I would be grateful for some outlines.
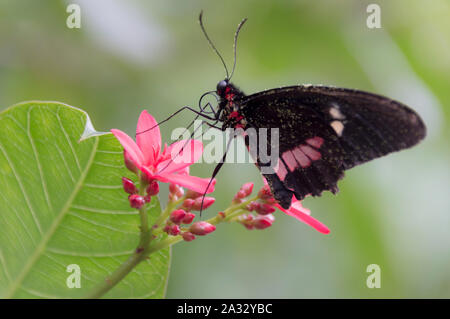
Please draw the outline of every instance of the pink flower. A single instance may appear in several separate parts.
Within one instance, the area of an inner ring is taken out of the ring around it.
[[[203,151],[203,146],[201,142],[197,140],[181,141],[176,142],[168,147],[166,146],[161,153],[161,140],[160,131],[156,121],[145,109],[141,114],[138,121],[136,132],[141,134],[136,134],[136,142],[129,136],[125,133],[117,129],[110,130],[124,147],[124,156],[126,160],[127,167],[136,168],[145,173],[149,180],[158,180],[165,183],[173,183],[192,190],[199,193],[204,193],[210,179],[191,176],[187,173],[189,166],[196,162],[200,158]],[[207,193],[214,192],[214,180],[209,187]]]

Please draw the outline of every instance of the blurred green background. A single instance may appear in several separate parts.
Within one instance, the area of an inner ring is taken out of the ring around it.
[[[263,231],[248,231],[238,224],[223,225],[213,234],[190,243],[182,243],[174,247],[172,268],[167,294],[168,298],[354,298],[410,297],[415,298],[450,298],[450,148],[450,0],[420,1],[179,1],[121,1],[117,0],[47,1],[0,0],[0,105],[2,109],[21,101],[36,99],[60,101],[87,110],[97,130],[122,129],[132,134],[140,111],[147,108],[159,121],[186,104],[196,107],[200,94],[213,89],[224,76],[223,67],[206,43],[197,22],[199,11],[204,9],[206,28],[231,67],[232,61],[232,41],[235,29],[242,18],[249,17],[239,39],[237,68],[233,81],[247,94],[274,87],[305,83],[325,84],[366,90],[396,98],[417,110],[427,124],[429,137],[415,148],[377,160],[347,172],[337,196],[326,194],[320,198],[308,198],[303,204],[312,210],[312,214],[331,228],[331,234],[323,235],[277,211],[273,227]],[[227,164],[220,173],[215,194],[217,201],[204,215],[211,216],[226,207],[241,184],[250,180],[262,185],[257,169],[252,164]],[[81,5],[82,29],[66,28],[66,7],[70,2]],[[377,263],[381,268],[381,289],[369,289],[366,285],[366,266]],[[381,29],[370,29],[366,27],[367,7],[372,2],[381,6]],[[170,143],[170,130],[185,125],[193,116],[185,112],[162,127],[163,139]],[[214,166],[199,163],[192,168],[192,174],[209,177]]]

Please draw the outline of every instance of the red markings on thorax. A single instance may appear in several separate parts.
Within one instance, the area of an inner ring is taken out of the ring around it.
[[[231,89],[230,87],[226,87],[225,90],[225,98],[230,104],[231,105],[235,94],[233,93],[231,93]]]
[[[316,137],[305,140],[306,143],[299,146],[291,150],[284,152],[281,156],[283,161],[279,160],[277,167],[275,170],[278,177],[282,180],[287,176],[288,170],[292,172],[299,167],[306,168],[310,166],[313,162],[318,160],[321,158],[321,154],[319,150],[322,145],[324,141],[322,137]]]
[[[244,117],[241,115],[236,111],[232,111],[229,115],[228,117],[229,119],[236,118],[234,119],[238,122],[241,121]]]

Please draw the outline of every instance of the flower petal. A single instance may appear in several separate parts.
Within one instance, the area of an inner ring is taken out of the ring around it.
[[[202,194],[204,193],[210,181],[210,178],[202,178],[194,176],[178,174],[174,174],[162,173],[155,177],[163,182],[170,182],[181,186]],[[216,182],[215,178],[209,186],[207,193],[211,193],[214,191],[214,187]]]
[[[138,146],[141,150],[144,156],[145,161],[144,164],[149,165],[155,162],[156,158],[155,154],[159,154],[161,147],[161,139],[160,130],[155,119],[145,110],[141,112],[137,125],[136,134],[136,142]]]
[[[165,174],[177,172],[183,170],[197,161],[201,157],[203,150],[203,145],[201,141],[195,140],[183,141],[176,142],[169,146],[167,150],[170,150],[170,158],[158,164],[157,171]]]
[[[318,231],[324,234],[328,234],[330,231],[328,227],[308,214],[291,206],[288,210],[282,208],[281,206],[277,205],[278,208],[288,215],[293,217],[312,227]],[[304,209],[306,208],[301,207]]]
[[[144,157],[141,151],[138,146],[132,138],[125,133],[117,129],[111,129],[112,134],[117,138],[128,154],[130,158],[139,169],[142,165],[144,161]]]
[[[292,208],[301,212],[305,214],[310,215],[311,213],[310,209],[303,207],[301,201],[298,200],[293,196],[291,207]]]

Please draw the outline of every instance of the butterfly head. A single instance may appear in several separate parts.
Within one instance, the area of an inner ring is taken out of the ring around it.
[[[223,98],[225,94],[225,92],[229,84],[229,82],[226,78],[225,80],[220,81],[217,85],[216,91],[219,96]]]

